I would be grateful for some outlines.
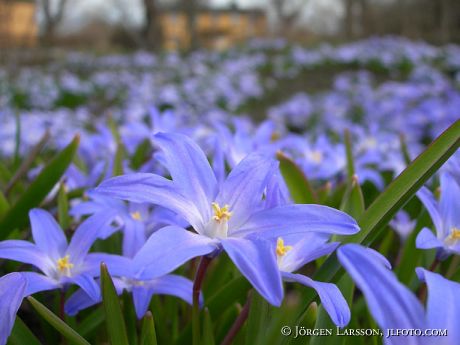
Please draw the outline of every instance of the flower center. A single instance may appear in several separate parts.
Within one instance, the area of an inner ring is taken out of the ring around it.
[[[57,267],[59,272],[68,276],[70,275],[70,268],[71,270],[74,266],[75,265],[70,262],[70,255],[67,255],[57,260]]]
[[[232,212],[229,211],[229,205],[224,205],[222,208],[218,203],[214,202],[211,204],[213,212],[213,215],[207,224],[205,230],[205,234],[211,238],[227,238],[228,228],[228,222],[232,215]]]
[[[138,220],[138,221],[142,220],[142,216],[141,216],[140,212],[136,211],[137,212],[133,212],[132,211],[131,216],[134,220]]]
[[[230,218],[232,214],[233,213],[229,211],[229,205],[225,205],[221,208],[218,203],[214,202],[213,201],[212,206],[214,213],[213,219],[218,222],[220,223],[223,221],[228,221]]]
[[[289,251],[292,249],[292,246],[286,246],[284,245],[284,241],[280,236],[277,240],[276,253],[278,257],[282,257],[283,256]]]
[[[308,155],[310,159],[311,160],[316,163],[321,163],[323,159],[323,155],[321,151],[317,150],[313,150],[315,151],[311,151]]]
[[[447,242],[452,244],[459,240],[460,240],[460,229],[456,227],[453,227],[449,235],[446,239]]]
[[[281,137],[280,133],[275,131],[273,132],[272,133],[270,137],[270,142],[274,142],[278,141]]]

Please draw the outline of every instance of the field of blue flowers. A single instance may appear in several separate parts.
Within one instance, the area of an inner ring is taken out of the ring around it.
[[[244,46],[222,52],[198,51],[187,55],[139,53],[101,56],[78,53],[58,54],[44,64],[11,64],[0,71],[0,345],[73,344],[153,345],[270,344],[373,344],[410,345],[415,344],[460,345],[460,152],[460,45],[436,46],[389,36],[336,46],[301,47],[278,40],[255,40]]]

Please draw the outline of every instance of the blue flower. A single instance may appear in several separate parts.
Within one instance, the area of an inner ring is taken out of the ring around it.
[[[327,255],[334,251],[340,243],[328,243],[329,236],[322,234],[312,233],[310,234],[305,234],[298,238],[300,236],[292,236],[284,242],[284,239],[280,237],[277,239],[276,250],[278,266],[281,272],[282,279],[287,282],[296,282],[316,290],[323,306],[330,316],[332,320],[337,326],[342,327],[346,326],[350,319],[350,311],[346,301],[335,284],[315,281],[304,275],[292,273],[308,263],[322,256]]]
[[[5,345],[14,325],[16,314],[24,298],[27,285],[27,281],[22,274],[15,272],[6,275],[0,278],[0,345]]]
[[[438,249],[439,258],[442,258],[453,253],[460,254],[460,204],[458,197],[460,194],[460,186],[457,181],[453,178],[451,174],[445,172],[440,175],[440,187],[441,195],[438,203],[432,194],[427,188],[423,187],[417,194],[418,198],[422,201],[430,216],[436,231],[436,237],[431,230],[427,228],[423,228],[418,235],[416,241],[417,248],[424,249],[430,249],[434,248]]]
[[[158,294],[175,296],[180,298],[192,305],[192,293],[193,283],[189,280],[183,277],[172,274],[171,274],[149,280],[140,280],[123,277],[113,277],[113,282],[118,295],[122,294],[124,290],[128,292],[132,293],[136,314],[139,319],[144,316],[148,309],[152,296]],[[101,297],[97,300],[92,299],[85,291],[80,289],[71,296],[67,301],[65,305],[65,310],[67,314],[72,316],[77,314],[81,310],[85,309],[101,302]]]
[[[218,184],[216,177],[202,150],[190,139],[184,135],[159,133],[154,138],[155,143],[162,149],[164,162],[173,180],[154,174],[141,173],[115,177],[104,182],[95,190],[106,195],[124,199],[134,202],[147,202],[161,205],[172,210],[185,219],[197,233],[191,232],[177,226],[170,226],[159,230],[152,235],[133,260],[141,262],[145,267],[141,279],[151,279],[169,273],[193,257],[214,254],[224,250],[257,291],[273,305],[280,305],[283,295],[280,273],[278,269],[274,245],[267,239],[282,236],[312,232],[334,233],[348,235],[359,231],[358,225],[351,217],[337,210],[317,205],[284,205],[266,209],[263,195],[268,183],[277,169],[276,162],[256,153],[249,155],[236,166],[222,184]]]
[[[29,214],[34,242],[19,240],[8,240],[0,242],[0,257],[33,265],[43,273],[29,272],[22,273],[28,282],[26,296],[41,291],[63,288],[66,284],[76,284],[86,291],[88,295],[95,299],[99,298],[100,291],[93,278],[99,271],[99,261],[91,259],[93,254],[88,254],[89,249],[99,234],[100,230],[113,220],[114,214],[110,212],[91,217],[82,223],[75,232],[69,244],[64,233],[55,220],[48,212],[40,209],[32,209]]]
[[[390,329],[447,329],[447,336],[430,337],[410,336],[402,336],[384,337],[385,345],[417,345],[422,344],[455,345],[460,343],[460,334],[457,325],[460,314],[460,284],[448,280],[440,275],[417,267],[417,272],[420,279],[426,282],[428,289],[428,301],[426,309],[412,292],[400,282],[392,271],[389,262],[379,253],[371,249],[354,244],[347,244],[337,250],[339,260],[364,295],[370,311],[380,328],[386,332]]]

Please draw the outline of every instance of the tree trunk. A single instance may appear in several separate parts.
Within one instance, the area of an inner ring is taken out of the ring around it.
[[[183,0],[183,6],[186,14],[187,20],[187,28],[189,35],[189,50],[193,51],[199,48],[199,42],[196,23],[196,16],[198,8],[197,0]]]
[[[142,32],[145,43],[147,49],[157,51],[161,49],[163,45],[163,32],[160,20],[160,14],[157,5],[156,0],[143,0],[145,17],[145,22],[143,32]]]
[[[450,41],[450,14],[451,10],[450,1],[448,0],[440,0],[440,35],[442,42],[442,43],[446,43]]]
[[[353,22],[354,18],[353,11],[353,0],[345,0],[345,34],[347,39],[353,39],[354,37]]]

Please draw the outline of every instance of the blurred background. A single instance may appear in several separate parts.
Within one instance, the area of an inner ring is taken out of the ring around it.
[[[324,41],[339,42],[379,35],[399,35],[436,44],[460,41],[460,1],[455,0],[219,0],[7,0],[0,0],[0,47],[3,56],[17,48],[22,50],[55,47],[77,49],[89,49],[96,52],[142,49],[155,51],[166,50],[188,51],[200,48],[225,49],[255,37],[283,37],[293,42],[311,44]]]

